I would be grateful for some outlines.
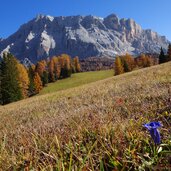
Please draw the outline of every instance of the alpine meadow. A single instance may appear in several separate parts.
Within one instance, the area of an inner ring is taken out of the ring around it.
[[[163,2],[159,0],[141,1],[131,0],[127,2],[123,0],[118,1],[90,0],[65,0],[61,1],[53,0],[39,2],[38,0],[21,1],[17,0],[13,2],[7,0],[0,3],[0,19],[1,23],[0,32],[0,171],[171,171],[171,165],[171,34],[170,12],[171,0]]]
[[[110,170],[115,168],[116,170],[133,168],[135,170],[158,167],[162,165],[169,166],[170,162],[171,140],[170,128],[171,110],[170,106],[171,96],[171,62],[135,71],[81,86],[43,95],[37,96],[4,106],[0,106],[1,126],[0,133],[1,137],[0,164],[2,170],[21,170],[23,169],[34,170]],[[161,129],[162,143],[156,146],[148,133],[142,125],[155,120],[160,121],[162,125]]]

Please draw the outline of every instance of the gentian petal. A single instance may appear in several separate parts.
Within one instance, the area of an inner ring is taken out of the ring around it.
[[[144,128],[145,127],[148,129],[153,140],[156,144],[160,144],[161,140],[160,133],[157,128],[161,127],[161,126],[160,122],[149,122],[151,123],[144,124]]]

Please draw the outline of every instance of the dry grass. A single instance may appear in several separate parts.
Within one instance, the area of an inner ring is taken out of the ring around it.
[[[171,163],[171,74],[171,62],[165,64],[140,70],[99,81],[78,87],[60,91],[53,93],[39,96],[4,106],[0,108],[0,166],[1,170],[70,170],[121,170],[143,170],[158,167],[163,167],[163,158],[166,163],[167,168]],[[142,124],[151,121],[161,121],[163,125],[161,130],[162,142],[160,146],[156,147],[153,143],[147,131],[143,129]]]

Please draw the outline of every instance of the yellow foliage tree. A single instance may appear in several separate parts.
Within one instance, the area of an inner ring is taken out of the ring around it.
[[[117,56],[115,60],[114,67],[114,71],[115,73],[113,74],[118,75],[124,73],[124,70],[120,57]]]
[[[30,80],[29,79],[28,73],[26,69],[22,64],[18,63],[17,66],[19,73],[19,78],[18,82],[19,80],[19,85],[21,88],[23,98],[27,98],[28,96],[28,92]]]
[[[48,66],[49,78],[49,82],[55,82],[55,73],[54,75],[55,64],[53,58],[52,59],[51,58]]]
[[[80,72],[81,71],[81,67],[79,62],[79,58],[77,56],[73,59],[74,67],[76,72]]]
[[[54,57],[52,58],[54,62],[54,71],[56,81],[58,79],[59,79],[61,71],[61,67],[59,61],[59,57]]]
[[[70,77],[71,75],[71,71],[72,73],[71,68],[71,60],[70,56],[66,54],[62,54],[59,58],[59,63],[61,67],[61,74],[60,74],[62,78]]]
[[[39,93],[42,89],[43,88],[41,79],[38,73],[36,71],[33,79],[35,87],[35,93]]]
[[[152,61],[151,57],[147,56],[149,55],[141,54],[139,61],[139,66],[142,67],[149,67],[153,65],[153,61]]]
[[[127,53],[124,57],[125,60],[128,66],[128,71],[132,71],[134,69],[135,65],[134,59],[131,55]]]
[[[41,78],[43,75],[43,73],[46,69],[47,64],[45,60],[41,60],[43,61],[39,61],[36,66],[35,71],[36,72],[38,73]]]

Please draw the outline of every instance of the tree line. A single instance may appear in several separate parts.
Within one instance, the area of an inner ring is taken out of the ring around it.
[[[78,56],[72,59],[71,59],[69,55],[65,54],[63,54],[60,56],[55,56],[48,60],[43,60],[39,61],[36,65],[31,65],[28,67],[26,67],[17,60],[12,54],[8,53],[7,53],[3,55],[2,61],[0,61],[0,104],[4,105],[13,102],[32,96],[37,94],[41,91],[43,87],[47,86],[47,84],[51,82],[55,82],[60,79],[66,78],[71,76],[72,73],[80,72],[81,69]]]
[[[80,72],[81,70],[79,59],[78,57],[71,59],[70,55],[64,54],[59,56],[55,56],[48,60],[43,60],[39,61],[36,65],[31,65],[28,67],[26,67],[22,64],[10,53],[5,53],[0,63],[0,104],[6,104],[26,98],[37,94],[41,91],[43,87],[47,86],[47,84],[51,82],[55,82],[60,79],[70,77],[72,73]],[[140,68],[149,67],[156,64],[156,58],[152,57],[151,55],[143,54],[137,57],[134,57],[128,54],[121,56],[116,56],[114,64],[114,72],[116,76],[123,73],[132,71],[132,70]],[[162,48],[158,59],[158,63],[161,64],[165,62],[171,61],[171,44],[169,44],[167,54],[165,54]]]
[[[161,64],[166,62],[171,61],[171,44],[169,44],[167,52],[167,54],[165,54],[162,48],[160,54],[158,58],[158,61],[156,61],[156,58],[151,55],[145,54],[141,54],[140,56],[136,57],[134,57],[129,54],[124,55],[120,56],[116,56],[114,63],[114,75],[118,75],[127,72],[129,72],[136,69],[142,68],[149,67],[156,64]]]

